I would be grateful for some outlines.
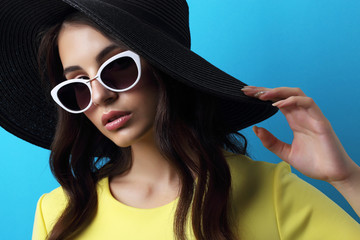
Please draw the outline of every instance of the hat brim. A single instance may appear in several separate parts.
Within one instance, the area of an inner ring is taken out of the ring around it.
[[[242,93],[241,89],[245,84],[217,68],[180,43],[169,36],[118,7],[96,0],[32,0],[28,1],[16,0],[3,0],[0,4],[0,38],[2,57],[0,65],[0,124],[4,129],[33,144],[49,149],[54,136],[57,119],[56,107],[41,83],[36,60],[39,41],[39,33],[63,19],[75,10],[83,12],[103,28],[105,32],[111,33],[148,61],[154,66],[182,83],[219,98],[222,113],[227,120],[230,129],[239,130],[264,120],[276,113],[277,109],[267,102],[248,97]]]

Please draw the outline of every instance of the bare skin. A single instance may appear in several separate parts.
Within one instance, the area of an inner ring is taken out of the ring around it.
[[[330,123],[324,116],[319,108],[311,98],[306,96],[300,89],[283,87],[271,89],[267,88],[249,86],[242,89],[246,95],[266,101],[269,100],[274,102],[273,105],[279,108],[286,118],[290,127],[293,131],[294,137],[291,144],[284,143],[272,135],[270,132],[263,128],[253,127],[255,133],[259,138],[264,146],[278,156],[284,161],[288,163],[305,175],[312,178],[326,181],[332,185],[345,197],[356,213],[360,216],[360,168],[347,154],[332,128]]]
[[[130,171],[123,175],[110,179],[110,189],[114,197],[119,201],[127,205],[138,208],[152,208],[164,205],[176,199],[180,188],[179,180],[176,171],[160,153],[155,143],[153,131],[153,126],[158,96],[157,83],[147,66],[146,62],[142,60],[142,76],[138,84],[131,90],[119,93],[112,92],[105,88],[96,80],[91,82],[93,105],[84,113],[102,133],[120,147],[127,147],[131,145],[133,165]],[[65,24],[59,35],[59,53],[64,69],[76,66],[77,70],[67,71],[66,78],[85,78],[90,79],[95,76],[101,64],[113,55],[126,50],[119,46],[111,50],[100,61],[97,61],[103,50],[115,44],[92,27],[81,24]],[[120,129],[110,131],[105,128],[101,120],[103,114],[112,111],[127,111],[132,113],[132,118]]]
[[[131,145],[133,157],[133,166],[127,174],[113,178],[110,183],[110,187],[115,198],[126,205],[138,208],[156,208],[167,204],[175,200],[179,196],[180,182],[174,168],[162,157],[152,138],[153,138],[152,134],[149,134],[132,146]]]
[[[155,143],[153,129],[154,117],[157,101],[157,90],[155,80],[146,67],[146,62],[143,61],[143,76],[136,87],[126,92],[116,93],[109,91],[96,81],[92,82],[93,106],[84,113],[103,134],[120,147],[126,147],[131,146],[133,158],[133,165],[130,171],[123,175],[110,179],[110,188],[114,197],[121,202],[130,206],[140,208],[152,208],[161,206],[174,200],[178,197],[180,182],[175,170],[161,154]],[[346,153],[327,120],[312,99],[305,96],[301,90],[290,88],[279,88],[273,89],[249,87],[243,89],[244,94],[264,100],[272,100],[288,120],[290,126],[294,132],[294,139],[291,145],[281,142],[265,129],[255,127],[254,131],[266,147],[307,176],[329,182],[339,190],[354,208],[360,216],[360,168],[350,158]],[[68,24],[62,28],[59,37],[59,52],[63,67],[78,66],[78,70],[67,73],[67,78],[73,78],[82,77],[93,78],[102,62],[114,55],[127,49],[116,48],[106,54],[105,58],[100,61],[96,60],[100,52],[114,43],[92,27],[80,24]],[[109,131],[101,124],[101,117],[105,112],[114,111],[128,111],[134,114],[132,118],[124,127],[115,131]]]

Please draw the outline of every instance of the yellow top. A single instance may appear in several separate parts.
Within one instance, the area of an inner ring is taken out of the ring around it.
[[[287,240],[360,240],[360,225],[338,206],[315,188],[300,179],[290,172],[290,166],[283,162],[276,164],[254,161],[244,156],[227,153],[225,155],[231,169],[233,194],[232,199],[232,209],[237,217],[239,234],[242,240],[260,240],[269,239],[274,240],[278,239]],[[111,194],[107,177],[98,183],[98,192],[99,206],[95,218],[87,228],[77,239],[86,240],[112,239],[151,240],[157,240],[174,239],[173,230],[173,218],[178,199],[166,205],[151,209],[139,209],[125,205],[115,199]],[[43,240],[52,228],[59,215],[66,205],[66,198],[61,187],[43,195],[38,202],[34,223],[33,240]],[[192,232],[188,228],[188,233]]]

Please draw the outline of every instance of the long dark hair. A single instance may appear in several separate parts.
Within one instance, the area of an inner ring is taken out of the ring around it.
[[[223,153],[224,149],[241,154],[246,154],[246,140],[244,136],[229,128],[219,112],[220,101],[210,95],[194,89],[185,85],[152,67],[153,73],[159,84],[160,93],[154,125],[156,142],[163,156],[174,165],[181,180],[181,191],[174,222],[174,232],[177,239],[186,240],[185,232],[187,220],[190,214],[194,236],[199,240],[220,239],[234,240],[238,238],[230,212],[231,194],[231,178],[229,168]],[[112,177],[126,172],[132,167],[132,161],[130,148],[120,148],[100,133],[84,114],[71,114],[59,108],[58,115],[58,123],[50,157],[50,166],[53,174],[64,190],[68,198],[67,206],[48,236],[48,240],[72,239],[84,230],[95,216],[97,204],[96,182],[105,177]],[[57,38],[63,23],[54,26],[43,35],[39,51],[39,63],[45,79],[50,79],[53,85],[63,81],[63,71],[57,47]],[[101,31],[100,27],[79,12],[65,19],[65,23],[80,23],[89,25]],[[120,45],[124,45],[109,34],[105,35]],[[196,174],[196,181],[192,173]]]

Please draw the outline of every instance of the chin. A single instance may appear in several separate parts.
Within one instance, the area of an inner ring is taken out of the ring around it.
[[[124,148],[131,146],[135,144],[139,144],[144,143],[148,144],[151,142],[155,142],[153,127],[151,126],[138,131],[131,131],[135,129],[126,129],[126,131],[120,131],[116,133],[115,132],[113,136],[107,136],[113,143],[119,147]]]
[[[115,145],[121,148],[125,148],[129,147],[134,143],[130,141],[118,140],[113,140],[111,139]]]
[[[128,147],[135,143],[136,141],[136,137],[135,139],[132,137],[122,135],[118,136],[120,135],[116,136],[110,136],[112,137],[107,136],[113,143],[119,147],[124,148]]]

